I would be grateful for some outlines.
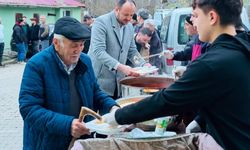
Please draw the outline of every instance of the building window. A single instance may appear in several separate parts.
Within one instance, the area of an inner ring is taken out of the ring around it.
[[[21,13],[16,13],[15,18],[16,23],[19,19],[20,18],[24,17],[23,16],[23,14]]]
[[[63,12],[63,16],[71,16],[71,11],[69,10],[64,10]]]

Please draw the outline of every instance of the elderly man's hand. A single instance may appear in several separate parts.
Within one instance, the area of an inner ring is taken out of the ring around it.
[[[89,129],[85,127],[85,123],[80,122],[79,119],[75,119],[72,121],[71,128],[71,134],[74,138],[78,138],[83,135],[90,135],[90,131]]]

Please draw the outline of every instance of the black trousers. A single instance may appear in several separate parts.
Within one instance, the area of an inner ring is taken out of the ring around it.
[[[0,65],[2,65],[2,61],[4,48],[4,43],[0,43]]]
[[[119,93],[118,95],[118,87],[116,86],[114,93],[114,95],[109,97],[113,98],[115,100],[119,99],[120,98],[121,98]]]

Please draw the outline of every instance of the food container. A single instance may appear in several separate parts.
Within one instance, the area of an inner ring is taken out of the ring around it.
[[[130,104],[132,104],[138,102],[143,99],[152,95],[140,95],[138,96],[133,96],[121,98],[116,100],[116,101],[118,104],[119,105],[122,107],[126,106]]]
[[[145,95],[152,94],[160,90],[160,89],[169,87],[174,81],[174,78],[170,76],[155,76],[151,75],[153,76],[132,77],[128,77],[124,78],[121,80],[120,81],[122,97],[132,96]]]

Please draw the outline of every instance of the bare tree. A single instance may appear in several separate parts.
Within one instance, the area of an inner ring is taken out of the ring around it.
[[[87,11],[88,9],[89,14],[93,15],[94,16],[99,16],[108,12],[114,9],[115,4],[115,0],[81,0],[81,2],[85,3],[86,7]]]
[[[161,2],[164,0],[135,0],[137,7],[137,9],[141,8],[145,8],[149,10],[151,14],[153,14],[155,9],[160,8],[165,8],[172,7],[170,8],[179,7],[187,6],[189,5],[191,1],[189,0],[168,0],[164,3]],[[99,16],[108,12],[114,9],[115,3],[116,0],[79,0],[84,3],[85,3],[87,11],[92,15],[95,16]]]

